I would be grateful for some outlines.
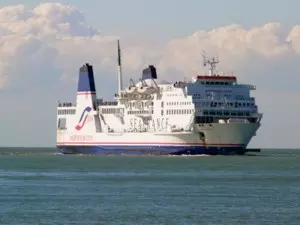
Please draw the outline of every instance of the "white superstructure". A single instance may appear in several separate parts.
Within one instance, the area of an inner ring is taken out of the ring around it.
[[[97,98],[92,65],[84,64],[80,69],[76,104],[66,103],[59,103],[57,110],[57,148],[61,153],[104,154],[212,154],[245,153],[247,146],[259,127],[262,116],[259,112],[254,98],[250,96],[250,90],[256,90],[254,85],[238,84],[236,76],[221,76],[216,74],[216,65],[219,60],[204,58],[204,66],[209,65],[209,75],[194,76],[190,81],[179,81],[172,83],[162,82],[157,79],[156,68],[151,65],[143,70],[142,78],[137,82],[130,80],[130,85],[123,89],[120,50],[118,41],[118,92],[115,96],[115,101],[106,101]]]

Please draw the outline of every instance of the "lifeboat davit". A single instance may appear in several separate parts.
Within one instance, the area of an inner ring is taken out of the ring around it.
[[[140,93],[147,94],[152,94],[156,92],[156,89],[153,87],[146,86],[142,86],[138,88],[138,92]]]
[[[148,88],[147,86],[142,86],[138,88],[138,92],[141,93],[146,93]]]
[[[135,86],[131,86],[127,88],[126,91],[126,92],[130,94],[136,92],[137,88]]]

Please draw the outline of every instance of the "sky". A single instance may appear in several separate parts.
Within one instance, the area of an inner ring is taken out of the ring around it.
[[[141,75],[141,71],[147,64],[154,64],[157,68],[160,78],[171,81],[191,77],[196,73],[203,74],[206,70],[202,65],[202,51],[218,56],[220,60],[219,70],[236,74],[240,83],[253,84],[258,88],[252,94],[256,99],[260,112],[264,114],[261,127],[251,142],[249,147],[278,148],[299,148],[300,142],[298,136],[300,108],[299,103],[300,85],[300,19],[298,12],[300,1],[290,0],[288,4],[284,1],[255,1],[224,0],[208,1],[194,0],[176,1],[172,0],[157,1],[129,0],[125,1],[109,0],[91,0],[87,1],[73,0],[62,0],[58,2],[31,0],[22,1],[8,0],[0,0],[0,99],[2,106],[0,121],[2,129],[0,140],[1,146],[55,146],[56,132],[56,108],[58,100],[75,101],[78,71],[81,65],[89,61],[94,67],[98,97],[112,98],[117,88],[116,73],[116,40],[120,39],[122,49],[125,85],[131,76],[136,79]]]

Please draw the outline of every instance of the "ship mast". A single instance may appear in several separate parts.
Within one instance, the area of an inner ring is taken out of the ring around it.
[[[121,90],[123,89],[122,78],[122,73],[121,58],[121,54],[120,43],[118,39],[118,95],[120,98],[121,94]]]
[[[203,65],[205,66],[209,65],[209,76],[213,76],[216,75],[216,64],[220,63],[219,62],[218,58],[212,57],[211,59],[209,58],[207,59],[205,55],[205,51],[203,54]]]

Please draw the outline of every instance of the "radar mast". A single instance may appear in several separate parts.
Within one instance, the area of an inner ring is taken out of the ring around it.
[[[218,57],[207,58],[206,55],[205,51],[204,50],[202,55],[203,57],[203,65],[205,68],[208,64],[209,68],[209,76],[215,76],[216,74],[216,64],[220,63],[219,62]]]

